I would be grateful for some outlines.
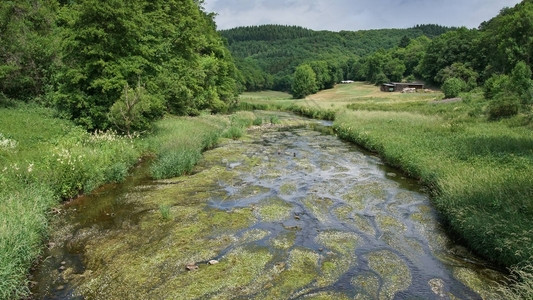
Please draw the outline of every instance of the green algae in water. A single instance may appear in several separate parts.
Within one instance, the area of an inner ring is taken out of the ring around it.
[[[328,286],[334,283],[356,263],[355,249],[359,243],[359,237],[353,233],[334,231],[326,231],[319,234],[316,239],[316,242],[327,247],[327,257],[323,260],[321,268],[322,276],[317,281],[318,286],[323,287]]]
[[[369,274],[359,275],[352,279],[352,285],[356,288],[357,294],[355,299],[378,299],[379,296],[380,282],[379,278],[377,276]]]
[[[288,195],[296,191],[296,185],[293,183],[284,183],[280,188],[280,193],[283,194]]]
[[[328,292],[322,292],[320,293],[312,294],[304,296],[303,299],[314,300],[349,300],[350,298],[345,295],[340,293]]]
[[[257,206],[256,210],[260,219],[265,222],[280,222],[290,217],[293,207],[288,203],[279,198],[268,198]]]
[[[402,259],[393,253],[387,250],[374,252],[368,255],[368,259],[370,268],[379,274],[379,275],[383,281],[379,294],[379,299],[392,299],[397,292],[407,289],[411,284],[411,274],[409,269]]]
[[[329,209],[333,203],[334,203],[332,199],[316,196],[318,195],[311,195],[306,198],[302,202],[314,215],[322,224],[327,224],[332,222],[329,213]]]
[[[406,228],[404,224],[395,218],[388,215],[384,215],[380,214],[375,218],[380,230],[387,232],[395,232],[393,233],[401,232],[405,232]]]
[[[288,268],[279,274],[272,284],[272,287],[266,292],[262,294],[260,298],[269,299],[282,299],[291,298],[291,296],[311,283],[317,278],[318,272],[317,273],[318,265],[319,255],[311,250],[296,248],[290,252],[288,262]]]
[[[285,250],[287,250],[293,247],[296,237],[296,232],[294,231],[287,231],[287,232],[279,234],[279,235],[275,237],[270,240],[270,244],[275,248]]]

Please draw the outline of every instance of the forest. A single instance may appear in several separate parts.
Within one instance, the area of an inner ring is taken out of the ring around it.
[[[282,91],[290,91],[293,73],[299,64],[316,62],[317,67],[327,63],[334,81],[338,82],[344,78],[353,77],[349,69],[357,59],[371,54],[381,49],[392,49],[401,43],[406,44],[412,39],[419,38],[423,36],[431,38],[454,29],[438,25],[420,25],[407,29],[388,29],[332,32],[328,31],[315,31],[295,26],[270,25],[243,27],[220,31],[221,35],[227,40],[229,48],[241,73],[241,83],[249,91],[270,89]]]

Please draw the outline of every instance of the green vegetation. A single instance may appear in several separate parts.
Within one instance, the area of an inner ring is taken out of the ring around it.
[[[0,214],[3,220],[0,227],[0,299],[17,298],[27,295],[26,274],[41,250],[43,238],[47,233],[47,226],[52,207],[58,204],[60,199],[68,199],[82,192],[88,192],[107,182],[116,182],[124,179],[130,167],[138,161],[141,152],[132,138],[120,136],[112,132],[98,132],[91,134],[67,121],[54,118],[51,110],[30,106],[23,106],[17,109],[0,109],[2,117],[0,124],[1,139],[0,144],[0,163],[2,170],[0,177]]]
[[[371,54],[380,49],[389,49],[398,46],[400,42],[424,36],[432,38],[453,29],[437,25],[420,25],[407,29],[389,29],[333,32],[325,31],[315,31],[295,26],[271,25],[261,25],[235,28],[221,31],[221,35],[227,39],[229,49],[236,60],[236,64],[242,75],[240,81],[247,91],[252,91],[272,89],[282,91],[290,91],[293,73],[298,65],[305,64],[310,64],[319,78],[329,78],[329,82],[338,82],[343,79],[353,79],[353,64],[361,57]],[[328,88],[327,85],[317,87],[321,89]],[[412,51],[415,57],[419,52]]]
[[[213,17],[202,10],[201,2],[192,0],[152,1],[140,0],[130,1],[116,0],[104,2],[97,0],[67,1],[48,0],[31,1],[3,1],[0,5],[0,28],[2,32],[0,52],[0,105],[7,105],[15,101],[36,102],[57,108],[61,115],[90,130],[106,130],[112,128],[129,134],[133,131],[149,130],[154,121],[162,117],[165,112],[181,115],[198,115],[201,111],[222,112],[233,106],[238,92],[236,80],[237,74],[233,60],[220,35],[216,32]]]
[[[496,122],[488,121],[493,101],[485,100],[482,90],[478,88],[468,93],[459,93],[464,101],[447,103],[438,101],[444,97],[440,92],[406,94],[380,92],[378,88],[369,84],[355,83],[348,85],[343,85],[309,96],[304,100],[292,101],[294,106],[332,111],[335,117],[334,127],[339,136],[380,154],[388,164],[400,168],[408,175],[419,179],[431,192],[433,202],[452,232],[456,233],[470,249],[503,266],[530,265],[533,254],[533,225],[528,220],[533,216],[533,182],[530,175],[533,170],[533,127],[531,113],[524,113]],[[245,99],[253,105],[284,109],[290,106],[283,97],[259,100],[247,94]],[[529,291],[521,288],[530,284],[527,269],[519,269],[525,281],[516,287],[523,294]]]
[[[454,98],[459,96],[460,92],[464,91],[466,88],[466,83],[461,79],[453,77],[449,78],[444,82],[442,86],[442,90],[444,93],[444,97],[447,98]]]
[[[294,77],[291,88],[291,92],[294,98],[303,98],[308,95],[313,94],[318,91],[317,81],[316,74],[312,68],[308,65],[303,64],[297,67],[294,73]]]
[[[424,80],[428,85],[442,86],[447,98],[456,97],[462,91],[469,91],[482,86],[487,87],[486,98],[492,101],[489,117],[494,120],[528,111],[533,103],[533,94],[530,63],[533,44],[527,32],[533,32],[533,2],[525,0],[512,8],[505,8],[494,18],[481,24],[479,29],[433,27],[426,25],[404,30],[383,30],[333,33],[325,31],[317,32],[297,27],[265,26],[238,28],[220,32],[229,40],[229,48],[238,61],[237,65],[242,72],[241,83],[250,91],[265,89],[288,91],[296,98],[303,98],[317,90],[329,89],[343,80],[367,81],[377,85],[391,81],[398,82],[403,81]]]
[[[175,117],[169,116],[156,123],[155,131],[155,135],[148,137],[146,143],[157,159],[152,164],[150,169],[152,177],[158,179],[173,177],[189,173],[200,158],[202,151],[214,147],[223,130],[227,125],[227,121],[224,117],[204,116],[195,118],[187,117]]]
[[[0,214],[4,220],[0,227],[0,300],[24,297],[28,292],[26,275],[31,265],[41,252],[43,240],[47,235],[48,220],[61,200],[75,197],[79,194],[89,192],[105,183],[123,181],[130,169],[144,155],[156,156],[150,168],[153,178],[168,178],[190,172],[200,157],[203,150],[213,148],[226,128],[250,126],[256,117],[252,112],[240,112],[232,116],[168,117],[155,123],[155,132],[147,137],[134,136],[121,136],[111,131],[90,133],[68,121],[55,118],[53,110],[27,105],[21,105],[17,108],[1,108],[0,137],[0,163],[2,170],[0,177]],[[171,220],[172,208],[164,203],[158,205],[161,218]],[[28,130],[28,128],[39,128],[39,130]]]

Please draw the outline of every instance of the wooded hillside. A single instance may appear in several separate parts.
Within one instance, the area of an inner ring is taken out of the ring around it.
[[[408,43],[410,39],[414,39],[423,36],[434,37],[453,29],[437,25],[420,25],[407,29],[389,29],[333,32],[329,31],[315,31],[295,26],[269,25],[242,27],[220,31],[223,37],[227,39],[229,48],[235,58],[243,76],[242,80],[247,90],[275,89],[289,91],[293,73],[297,66],[305,62],[318,61],[328,61],[330,65],[335,65],[339,68],[343,68],[344,77],[348,76],[346,68],[347,62],[370,54],[382,49],[390,49],[398,46],[402,41]]]

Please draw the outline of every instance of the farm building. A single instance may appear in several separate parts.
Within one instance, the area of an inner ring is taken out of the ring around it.
[[[424,89],[424,84],[420,83],[386,83],[381,85],[381,91],[386,92],[400,92],[404,90],[405,89],[416,89],[414,90]]]

